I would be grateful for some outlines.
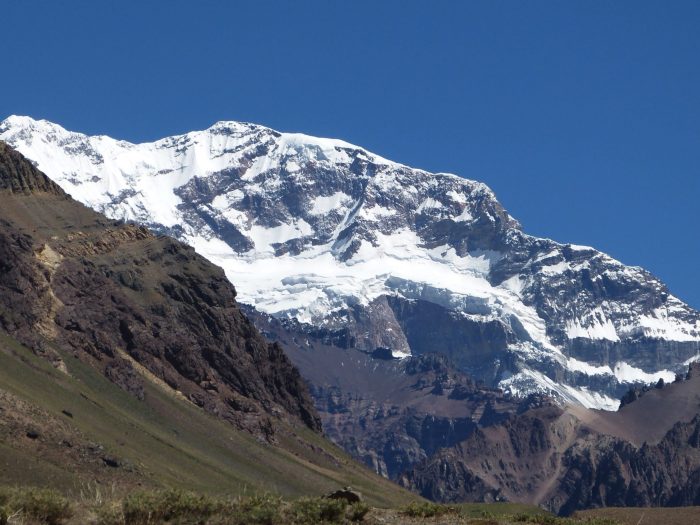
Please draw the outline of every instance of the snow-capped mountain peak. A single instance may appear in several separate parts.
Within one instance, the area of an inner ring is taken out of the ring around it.
[[[336,343],[371,351],[382,346],[398,356],[437,350],[448,354],[467,371],[517,392],[549,389],[568,401],[612,409],[614,398],[632,382],[669,378],[700,351],[700,315],[667,292],[663,284],[643,270],[626,266],[593,249],[527,236],[484,184],[448,174],[426,172],[395,163],[344,141],[276,131],[255,124],[221,121],[207,129],[141,144],[70,132],[50,122],[13,116],[0,123],[0,138],[24,154],[75,198],[113,218],[138,222],[188,242],[200,253],[224,268],[242,300],[269,314],[303,323],[307,330],[322,331]]]

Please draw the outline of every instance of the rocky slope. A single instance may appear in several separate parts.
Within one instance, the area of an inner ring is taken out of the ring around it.
[[[676,506],[697,505],[700,501],[700,367],[693,365],[686,377],[666,386],[661,384],[625,406],[618,412],[601,412],[572,407],[565,409],[552,405],[532,409],[491,427],[477,430],[464,441],[441,451],[420,464],[402,479],[402,483],[433,499],[449,501],[506,499],[534,503],[565,514],[584,508],[609,506],[614,507]]]
[[[434,174],[400,165],[341,141],[278,132],[252,124],[221,122],[208,129],[144,144],[132,144],[103,136],[89,137],[48,122],[12,116],[0,124],[0,137],[21,151],[75,198],[113,218],[133,221],[178,238],[221,267],[238,286],[240,300],[282,320],[294,321],[333,345],[368,352],[387,347],[396,357],[437,352],[447,355],[463,371],[513,393],[545,392],[580,405],[612,409],[631,385],[673,379],[700,351],[700,314],[674,297],[660,281],[640,268],[628,267],[593,249],[527,236],[485,185],[448,174]]]
[[[511,414],[529,407],[533,399],[519,400],[501,391],[486,387],[457,370],[447,358],[439,354],[427,354],[393,360],[388,349],[370,355],[357,350],[335,347],[312,335],[291,331],[276,318],[246,307],[246,312],[267,338],[279,342],[302,374],[309,380],[326,436],[379,473],[394,480],[441,449],[452,446],[466,439],[479,428],[488,427],[504,420]]]
[[[321,427],[304,382],[279,346],[265,340],[241,311],[235,299],[236,292],[221,270],[183,244],[170,238],[153,236],[146,228],[111,221],[76,202],[16,152],[0,142],[0,328],[61,367],[64,353],[77,355],[138,398],[144,397],[144,377],[160,382],[194,404],[266,439],[274,437],[272,417],[296,418],[316,431]]]

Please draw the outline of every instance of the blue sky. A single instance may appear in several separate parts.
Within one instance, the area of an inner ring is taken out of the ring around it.
[[[562,241],[592,245],[629,264],[643,266],[662,278],[677,296],[700,308],[698,227],[700,223],[700,1],[424,1],[175,1],[123,2],[10,0],[3,2],[0,36],[2,75],[0,79],[0,118],[19,113],[55,121],[70,129],[140,142],[208,126],[218,120],[244,120],[283,130],[342,138],[400,162],[434,171],[447,171],[486,182],[529,233]]]

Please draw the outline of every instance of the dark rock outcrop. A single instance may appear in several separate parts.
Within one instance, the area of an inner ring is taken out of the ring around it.
[[[29,194],[33,192],[40,192],[68,198],[64,191],[55,183],[38,170],[26,159],[19,153],[0,140],[0,191],[7,191],[14,193]]]
[[[345,501],[349,504],[358,503],[363,500],[362,494],[351,487],[344,487],[343,489],[339,489],[330,493],[325,496],[328,499],[341,500]]]

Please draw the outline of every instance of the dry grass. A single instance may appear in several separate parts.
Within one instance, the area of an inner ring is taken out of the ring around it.
[[[672,508],[609,508],[580,511],[574,515],[580,518],[606,518],[613,519],[624,525],[691,525],[700,524],[700,507],[674,507]]]
[[[79,496],[69,499],[55,491],[30,488],[0,488],[0,525],[295,525],[349,525],[362,522],[367,525],[576,525],[687,525],[700,523],[700,507],[639,509],[635,508],[613,508],[584,511],[570,518],[556,517],[537,508],[516,504],[480,504],[444,505],[429,503],[412,504],[396,509],[372,508],[365,504],[349,505],[345,502],[317,497],[285,499],[269,494],[249,496],[214,497],[199,493],[177,490],[153,491],[138,491],[119,498],[111,491],[87,487]]]
[[[101,492],[86,492],[79,498],[70,500],[56,491],[28,488],[0,489],[0,525],[277,525],[350,525],[357,523],[372,525],[516,525],[521,524],[544,525],[619,525],[619,522],[605,518],[560,518],[543,512],[538,508],[506,504],[442,505],[430,503],[411,504],[399,509],[386,509],[372,508],[363,503],[350,505],[346,501],[316,497],[304,497],[296,499],[285,499],[268,494],[245,497],[213,497],[199,493],[177,490],[133,492],[123,497],[108,496]]]

